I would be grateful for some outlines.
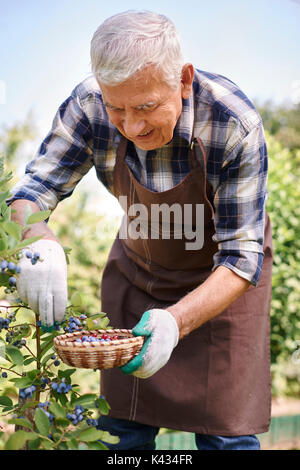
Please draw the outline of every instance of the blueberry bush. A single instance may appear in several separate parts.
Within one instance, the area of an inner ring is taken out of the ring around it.
[[[300,281],[299,277],[300,265],[300,189],[299,185],[300,171],[300,149],[291,150],[285,147],[273,136],[267,133],[267,137],[269,160],[269,174],[268,187],[269,195],[267,203],[267,208],[271,219],[273,235],[274,261],[272,279],[271,326],[271,355],[273,395],[288,394],[295,396],[300,396],[300,374],[299,361],[292,361],[300,345]]]
[[[101,414],[106,415],[109,411],[109,405],[104,396],[96,393],[81,393],[79,385],[72,380],[76,370],[61,363],[53,348],[54,337],[62,333],[84,330],[104,329],[109,326],[109,319],[102,312],[90,315],[82,314],[82,299],[79,291],[73,292],[70,299],[64,323],[57,325],[51,333],[43,331],[39,317],[24,303],[18,297],[16,287],[20,268],[17,264],[22,256],[30,258],[33,265],[43,261],[38,253],[31,253],[27,246],[39,237],[23,240],[22,235],[23,229],[30,225],[49,218],[49,210],[32,214],[29,208],[26,212],[24,228],[19,225],[11,220],[12,209],[5,203],[10,193],[7,187],[12,174],[5,174],[2,159],[0,161],[0,288],[10,300],[0,300],[0,416],[6,420],[8,424],[15,426],[15,431],[7,436],[2,432],[3,449],[8,450],[29,449],[77,450],[75,449],[102,450],[107,449],[106,443],[116,443],[118,438],[98,429],[98,420]],[[67,260],[70,251],[66,248]]]

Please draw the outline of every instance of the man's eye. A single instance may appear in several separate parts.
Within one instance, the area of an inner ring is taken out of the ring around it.
[[[151,111],[155,109],[156,105],[154,104],[152,105],[147,105],[140,108],[137,110],[144,111]]]
[[[113,111],[122,111],[122,109],[108,105],[107,104],[105,105],[108,110]]]

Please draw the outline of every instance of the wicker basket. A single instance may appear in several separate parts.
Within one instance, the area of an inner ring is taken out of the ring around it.
[[[121,329],[112,329],[114,330],[79,331],[72,333],[68,333],[54,337],[54,344],[56,352],[63,362],[70,366],[78,368],[97,369],[106,369],[123,366],[139,353],[144,342],[144,337],[140,336],[134,337],[131,330]],[[102,334],[106,334],[110,336],[118,335],[119,339],[108,341],[110,342],[76,342],[77,339],[85,335],[97,334],[100,338]]]

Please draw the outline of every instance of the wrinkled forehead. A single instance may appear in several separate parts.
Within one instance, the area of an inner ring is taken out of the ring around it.
[[[124,82],[116,85],[111,86],[100,82],[99,83],[104,102],[112,106],[119,106],[125,103],[127,103],[133,106],[141,106],[167,99],[174,91],[165,82],[159,69],[146,68],[139,72],[138,72]]]

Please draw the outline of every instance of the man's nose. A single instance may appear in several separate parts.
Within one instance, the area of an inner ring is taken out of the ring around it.
[[[123,128],[125,132],[128,137],[135,137],[144,131],[146,126],[145,120],[140,119],[136,116],[130,115],[128,115],[124,118],[123,123]]]

